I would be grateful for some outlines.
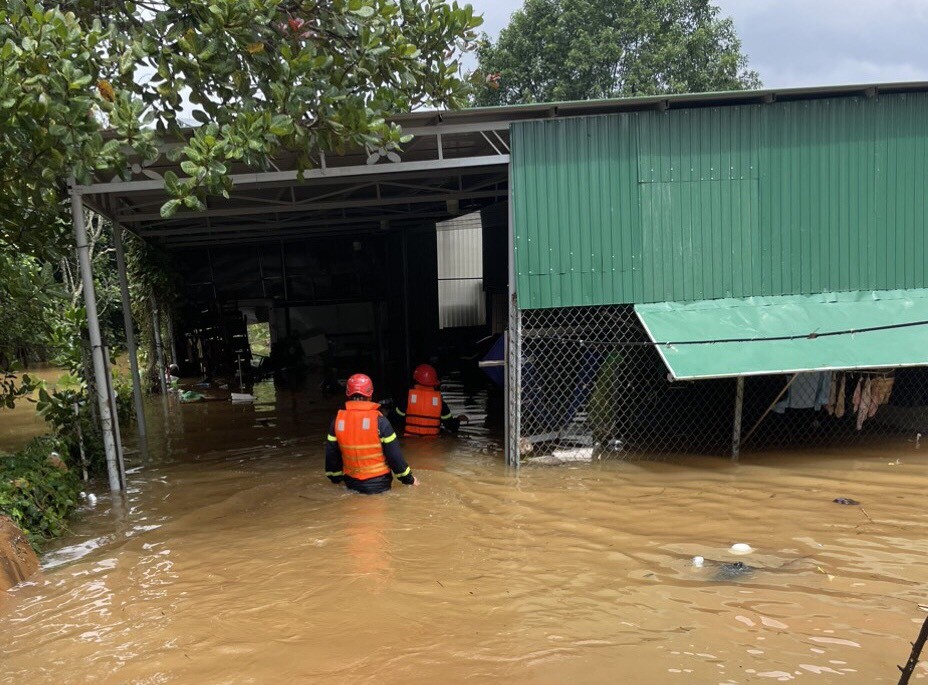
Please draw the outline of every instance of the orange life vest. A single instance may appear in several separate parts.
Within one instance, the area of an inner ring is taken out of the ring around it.
[[[362,401],[348,401],[345,409],[338,411],[335,423],[335,435],[342,455],[343,473],[347,476],[357,480],[366,480],[391,473],[390,469],[385,459],[378,427],[378,421],[381,415],[377,403]]]
[[[431,388],[417,385],[408,392],[406,412],[405,431],[406,436],[439,436],[441,423],[442,399],[441,393]]]

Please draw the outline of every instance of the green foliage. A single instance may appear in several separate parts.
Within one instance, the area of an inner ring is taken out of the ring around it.
[[[27,396],[33,392],[36,386],[34,381],[27,375],[23,375],[21,380],[17,373],[18,369],[18,364],[14,363],[4,371],[0,371],[0,409],[7,408],[12,409],[19,398]]]
[[[14,454],[0,454],[0,512],[9,516],[28,536],[34,546],[46,539],[60,535],[66,531],[66,521],[77,505],[80,482],[73,470],[63,471],[48,460],[52,452],[56,452],[67,462],[67,452],[64,445],[57,438],[44,437],[35,439],[22,450]]]
[[[524,7],[516,12],[495,43],[486,40],[477,48],[481,81],[476,100],[477,105],[488,105],[579,100],[655,94],[736,90],[760,86],[757,73],[748,69],[732,20],[721,16],[710,0],[526,0]]]
[[[282,148],[295,152],[303,169],[313,166],[312,154],[358,144],[386,153],[401,146],[402,132],[386,120],[390,115],[424,105],[460,107],[466,101],[467,87],[460,77],[459,55],[470,48],[480,21],[471,8],[442,0],[198,0],[145,3],[114,0],[76,0],[54,3],[37,0],[9,0],[0,11],[0,188],[0,249],[13,245],[40,257],[60,253],[67,233],[65,181],[73,171],[78,182],[87,182],[95,172],[125,175],[127,154],[153,160],[160,140],[183,140],[177,115],[188,98],[200,128],[172,152],[186,176],[166,175],[166,185],[173,197],[161,210],[168,216],[181,208],[200,209],[209,194],[227,195],[231,188],[229,170],[238,162],[263,169]]]
[[[0,247],[0,371],[10,368],[16,360],[29,361],[30,352],[38,353],[30,356],[45,356],[43,348],[50,332],[50,314],[64,298],[64,292],[55,280],[51,266],[29,256],[16,254],[11,250],[5,250]]]
[[[270,327],[266,321],[262,323],[248,324],[248,337],[251,351],[253,355],[266,357],[270,357],[271,343]]]

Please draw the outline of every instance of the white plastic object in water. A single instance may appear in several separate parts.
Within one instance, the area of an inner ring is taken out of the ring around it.
[[[730,551],[733,554],[742,555],[751,553],[755,550],[748,544],[744,543],[736,543],[731,546]]]
[[[243,393],[231,393],[231,401],[234,403],[253,403],[256,399],[254,395]]]
[[[582,447],[578,448],[559,450],[553,450],[553,456],[564,462],[587,462],[592,461],[593,455],[593,447]]]
[[[95,506],[97,502],[97,496],[91,493],[87,497],[88,501],[91,506]]]
[[[696,567],[700,568],[704,566],[705,561],[704,557],[700,556],[695,556],[692,561],[693,565]]]

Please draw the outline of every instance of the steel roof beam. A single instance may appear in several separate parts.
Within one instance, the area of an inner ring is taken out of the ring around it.
[[[266,233],[275,230],[292,230],[308,227],[346,225],[369,223],[378,223],[384,219],[401,221],[410,219],[449,217],[448,211],[427,210],[399,215],[393,214],[373,214],[365,216],[356,216],[340,218],[317,218],[290,223],[273,223],[262,225],[248,224],[226,225],[228,226],[202,225],[158,230],[154,229],[140,230],[139,235],[148,238],[172,238],[180,236],[203,235],[217,235],[230,234],[250,231]]]
[[[437,202],[443,202],[450,199],[464,200],[469,199],[483,199],[497,196],[508,191],[490,190],[463,193],[454,191],[429,195],[412,195],[406,196],[321,202],[295,206],[251,207],[236,207],[206,210],[199,212],[186,212],[175,216],[174,221],[191,220],[218,217],[232,217],[271,214],[305,213],[335,209],[343,209]],[[161,220],[160,214],[153,213],[149,214],[118,214],[119,220],[134,223]]]
[[[261,172],[231,175],[233,186],[259,186],[266,183],[283,182],[303,182],[319,178],[346,178],[376,174],[385,174],[415,171],[440,171],[475,167],[505,165],[509,163],[509,155],[489,155],[485,156],[433,160],[338,167],[319,168],[304,171],[302,180],[297,170],[277,172]],[[82,195],[89,194],[108,194],[164,190],[164,181],[146,180],[148,181],[128,181],[74,186],[75,193]]]

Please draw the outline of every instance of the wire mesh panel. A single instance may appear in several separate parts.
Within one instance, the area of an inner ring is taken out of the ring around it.
[[[518,437],[518,451],[523,459],[557,462],[603,458],[644,458],[675,454],[730,455],[733,449],[745,452],[774,448],[846,443],[867,439],[900,438],[917,442],[920,433],[928,434],[928,369],[881,369],[743,378],[741,402],[737,402],[738,379],[674,381],[630,306],[603,306],[525,310],[510,324],[517,337],[509,349],[519,361],[509,378],[517,390],[510,427]]]

